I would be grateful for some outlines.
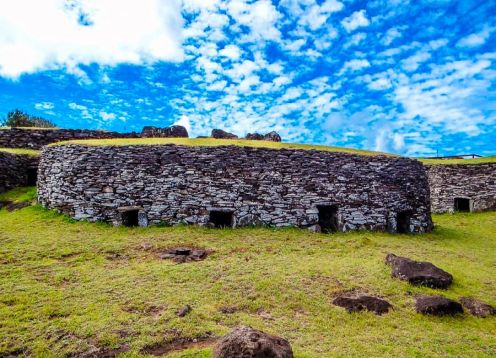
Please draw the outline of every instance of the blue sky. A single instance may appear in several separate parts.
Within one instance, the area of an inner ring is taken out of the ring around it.
[[[220,128],[239,134],[277,130],[285,141],[323,144],[386,151],[407,155],[423,155],[467,153],[496,154],[496,1],[438,1],[378,0],[374,1],[316,0],[146,0],[138,1],[98,0],[20,0],[0,3],[0,116],[15,107],[52,120],[59,126],[73,128],[96,128],[123,131],[141,130],[144,125],[167,126],[177,123],[187,126],[191,136],[208,135],[213,128]]]

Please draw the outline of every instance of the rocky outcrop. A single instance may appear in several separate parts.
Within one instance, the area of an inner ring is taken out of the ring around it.
[[[12,154],[0,151],[0,193],[16,187],[32,185],[36,185],[36,175],[39,158],[34,156]]]
[[[476,299],[468,297],[464,297],[460,299],[460,303],[469,311],[471,315],[478,317],[486,317],[492,315],[496,315],[496,308],[486,303]]]
[[[340,296],[335,298],[332,303],[335,305],[345,308],[350,313],[354,312],[358,312],[366,310],[376,313],[377,315],[381,315],[388,312],[392,307],[390,303],[385,300],[376,297],[364,295],[359,296]]]
[[[282,338],[270,335],[260,331],[247,327],[240,327],[235,329],[230,333],[219,340],[214,349],[213,358],[263,358],[267,357],[274,358],[293,358],[293,353],[290,345],[288,341]]]
[[[486,164],[426,165],[431,193],[432,211],[438,213],[453,212],[457,210],[466,211],[473,211],[496,210],[496,163],[484,163]]]
[[[24,148],[39,149],[47,144],[69,140],[92,139],[125,138],[136,138],[140,136],[135,133],[121,133],[104,131],[92,130],[55,129],[33,129],[12,128],[8,129],[0,129],[0,147],[13,148]]]
[[[453,279],[452,275],[445,271],[428,262],[418,262],[404,257],[400,257],[393,254],[387,254],[385,262],[392,267],[392,276],[409,282],[414,285],[421,285],[433,288],[440,288],[444,289],[451,285]]]
[[[273,131],[264,135],[257,133],[248,133],[245,138],[245,139],[250,140],[263,140],[268,141],[281,142],[281,138],[279,134],[277,132]]]
[[[142,131],[141,137],[155,137],[162,138],[160,137],[169,138],[178,138],[182,137],[186,138],[190,137],[185,127],[177,125],[172,125],[174,126],[162,128],[150,126],[145,126]]]
[[[423,165],[415,160],[386,156],[366,156],[343,153],[286,149],[279,150],[236,146],[203,147],[173,145],[104,147],[72,145],[44,147],[40,167],[38,195],[41,204],[60,211],[76,219],[99,220],[122,226],[124,218],[135,225],[158,224],[193,224],[218,227],[259,226],[285,227],[294,226],[305,228],[319,226],[323,232],[358,230],[396,231],[400,229],[415,233],[429,231],[432,227],[429,205],[429,192]]]
[[[237,135],[224,131],[220,129],[213,129],[211,133],[211,137],[213,138],[220,139],[237,139],[238,137]]]
[[[446,298],[441,296],[429,296],[421,295],[416,297],[415,306],[416,310],[418,313],[434,315],[438,316],[449,315],[454,315],[463,313],[463,309],[460,303]]]

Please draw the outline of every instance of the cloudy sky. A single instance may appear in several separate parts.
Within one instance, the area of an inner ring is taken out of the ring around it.
[[[453,154],[463,152],[496,155],[496,1],[388,0],[363,1],[341,0],[146,0],[134,1],[109,0],[17,0],[0,2],[0,117],[15,107],[52,120],[61,127],[96,128],[124,131],[140,130],[144,125],[167,126],[177,123],[187,126],[191,136],[206,135],[215,127],[243,135],[251,131],[266,132],[276,129],[285,141],[324,144],[388,151],[408,155]]]

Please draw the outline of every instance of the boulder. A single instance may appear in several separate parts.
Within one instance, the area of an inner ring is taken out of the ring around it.
[[[281,138],[279,134],[277,132],[273,131],[264,135],[264,140],[269,141],[277,142],[281,142]]]
[[[486,317],[492,315],[496,315],[496,308],[486,303],[476,299],[468,297],[462,297],[460,300],[461,304],[474,316],[481,317]]]
[[[218,129],[213,129],[211,133],[211,137],[213,138],[222,139],[237,139],[238,137],[238,136],[228,132]]]
[[[169,137],[183,137],[188,138],[189,136],[187,131],[185,127],[177,125],[174,125],[170,127],[161,128],[150,126],[145,126],[142,131],[141,136],[146,138],[149,137],[160,137],[164,138]]]
[[[334,299],[332,303],[335,305],[342,307],[348,310],[349,313],[355,312],[359,312],[365,310],[373,312],[377,314],[377,315],[381,315],[388,312],[392,307],[390,303],[382,299],[376,297],[363,295],[361,296],[352,297],[348,296],[340,296]]]
[[[385,262],[392,267],[392,276],[409,282],[414,285],[421,285],[433,288],[440,288],[445,289],[453,282],[453,276],[445,271],[428,262],[419,262],[403,257],[397,256],[393,254],[387,254]]]
[[[250,140],[264,140],[268,141],[281,142],[281,138],[279,134],[277,132],[273,131],[264,135],[257,133],[248,133],[245,138],[245,139]]]
[[[429,296],[421,295],[416,297],[415,308],[418,313],[435,315],[439,316],[448,315],[454,315],[458,314],[463,313],[463,309],[461,304],[455,301],[446,298],[441,296]]]
[[[293,358],[293,353],[291,347],[288,341],[282,338],[266,334],[266,333],[247,327],[238,327],[218,341],[214,349],[213,358]]]

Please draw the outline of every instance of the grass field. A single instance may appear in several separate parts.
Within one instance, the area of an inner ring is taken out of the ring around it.
[[[50,145],[52,146],[71,144],[77,144],[93,146],[130,146],[159,145],[172,144],[190,146],[221,146],[226,145],[241,146],[257,148],[282,149],[320,150],[324,151],[339,152],[366,155],[392,155],[385,153],[354,149],[319,145],[301,144],[266,141],[236,139],[238,140],[206,138],[121,138],[117,139],[78,140],[59,142]]]
[[[47,357],[79,356],[92,352],[116,354],[126,357],[144,356],[146,352],[157,352],[169,342],[209,336],[221,336],[240,323],[288,338],[297,357],[397,357],[404,356],[427,357],[496,357],[496,317],[478,318],[467,315],[440,318],[418,315],[413,308],[415,294],[441,294],[454,299],[469,295],[496,305],[496,213],[462,214],[434,216],[436,231],[422,235],[398,235],[364,232],[328,235],[311,233],[297,229],[249,229],[221,230],[190,227],[115,228],[106,225],[76,222],[35,205],[13,212],[0,210],[0,356],[19,354]],[[390,269],[382,261],[389,252],[431,262],[452,273],[455,279],[452,287],[445,291],[411,286],[390,276]],[[395,310],[382,316],[366,313],[350,314],[330,303],[335,294],[352,290],[384,297],[393,304]],[[156,253],[164,248],[188,245],[211,250],[205,261],[180,264],[158,258]],[[169,357],[211,357],[212,343],[208,342],[170,353]],[[3,195],[0,200],[32,200],[36,194],[32,187]],[[181,319],[175,312],[186,304],[192,305],[192,312]],[[222,307],[230,309],[231,313],[222,313]]]
[[[484,157],[472,159],[421,159],[420,161],[424,163],[425,164],[431,164],[429,165],[438,164],[442,165],[455,164],[459,164],[470,165],[488,163],[496,163],[496,156],[490,156],[488,157]]]
[[[20,148],[6,148],[0,147],[0,152],[4,152],[12,154],[21,155],[36,156],[40,156],[41,151],[37,150]]]

